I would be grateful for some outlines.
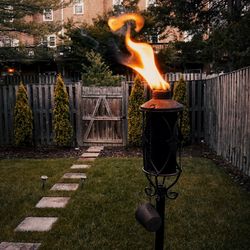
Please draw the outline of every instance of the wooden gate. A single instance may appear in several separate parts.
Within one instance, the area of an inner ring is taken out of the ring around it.
[[[82,119],[83,121],[83,145],[91,145],[95,144],[100,145],[126,145],[127,139],[127,105],[128,95],[127,86],[124,82],[121,87],[82,87],[82,107],[81,109],[83,113]]]

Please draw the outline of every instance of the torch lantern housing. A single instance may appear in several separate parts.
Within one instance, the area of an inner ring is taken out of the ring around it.
[[[179,118],[181,113],[183,109],[183,105],[171,99],[167,99],[169,93],[165,91],[153,91],[152,99],[140,106],[143,113],[143,169],[146,174],[158,176],[169,176],[177,174],[177,169],[178,165],[176,160],[176,156],[179,143]]]

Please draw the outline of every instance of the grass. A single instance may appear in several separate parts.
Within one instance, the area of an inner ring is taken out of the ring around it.
[[[0,168],[0,241],[42,242],[41,249],[88,250],[92,249],[109,250],[153,250],[154,235],[146,231],[135,221],[134,213],[138,205],[148,199],[144,193],[144,187],[148,184],[141,170],[142,162],[141,158],[98,158],[92,168],[88,170],[88,178],[83,187],[74,192],[70,192],[71,200],[65,209],[36,209],[35,205],[42,196],[49,196],[58,195],[62,193],[49,191],[50,187],[59,180],[64,173],[68,171],[74,159],[36,160],[1,160]],[[183,250],[190,249],[233,249],[249,249],[250,243],[249,231],[250,219],[250,196],[233,183],[229,176],[215,166],[210,160],[198,158],[185,158],[183,163],[184,169],[183,174],[174,190],[179,192],[179,197],[173,201],[167,201],[166,212],[166,232],[165,249],[179,249]],[[27,216],[60,216],[58,221],[50,232],[44,233],[14,232],[15,227]],[[45,191],[41,190],[40,176],[44,174],[50,176]],[[66,197],[70,193],[63,193]]]

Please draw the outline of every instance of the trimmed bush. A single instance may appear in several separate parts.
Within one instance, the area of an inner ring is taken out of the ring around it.
[[[181,131],[183,139],[183,142],[186,144],[190,142],[190,126],[189,111],[189,107],[186,89],[186,83],[182,77],[179,81],[174,84],[173,99],[180,103],[184,105],[184,107],[182,121]]]
[[[54,98],[53,119],[54,141],[58,146],[70,146],[72,141],[72,136],[73,132],[72,127],[70,122],[69,105],[69,99],[66,87],[60,74],[59,74],[57,78],[56,83],[54,94]]]
[[[120,84],[120,77],[118,76],[113,75],[112,71],[110,70],[108,65],[105,63],[100,54],[95,52],[92,49],[91,51],[86,53],[86,57],[88,61],[88,64],[83,64],[83,72],[82,76],[83,84],[86,86],[92,85],[95,86],[115,86],[119,84]]]
[[[145,100],[144,95],[144,86],[139,76],[137,76],[134,81],[131,94],[129,98],[128,115],[128,141],[129,145],[134,146],[141,146],[142,142],[142,113],[139,109],[142,104],[143,104]]]
[[[16,94],[16,101],[14,111],[14,135],[15,145],[20,146],[27,146],[32,145],[33,118],[32,111],[29,105],[27,91],[25,87],[21,81]]]

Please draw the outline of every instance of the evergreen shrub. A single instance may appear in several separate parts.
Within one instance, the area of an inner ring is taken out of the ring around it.
[[[88,63],[82,65],[83,69],[82,77],[83,83],[86,87],[91,85],[96,86],[115,86],[121,83],[120,79],[121,80],[119,76],[113,75],[113,74],[109,67],[102,58],[102,56],[98,53],[97,53],[92,50],[91,51],[86,53],[86,57],[88,61]]]
[[[70,146],[72,141],[73,130],[70,122],[69,103],[69,99],[65,84],[60,74],[59,74],[57,78],[56,83],[54,94],[54,98],[53,119],[54,141],[58,146]]]
[[[25,87],[21,81],[16,94],[16,101],[14,109],[14,137],[15,145],[18,146],[27,146],[32,145],[33,119],[32,111],[29,104],[28,99],[27,91]]]
[[[142,113],[139,109],[141,105],[145,102],[144,93],[144,86],[142,80],[137,76],[134,81],[130,97],[129,96],[128,115],[128,141],[129,145],[134,146],[141,146],[142,142],[142,127],[143,123],[142,118]]]
[[[184,143],[187,144],[190,142],[190,128],[189,109],[189,105],[187,95],[186,87],[186,83],[182,77],[181,77],[179,81],[174,84],[173,97],[173,99],[180,103],[184,105],[184,107],[182,121],[181,131]]]

